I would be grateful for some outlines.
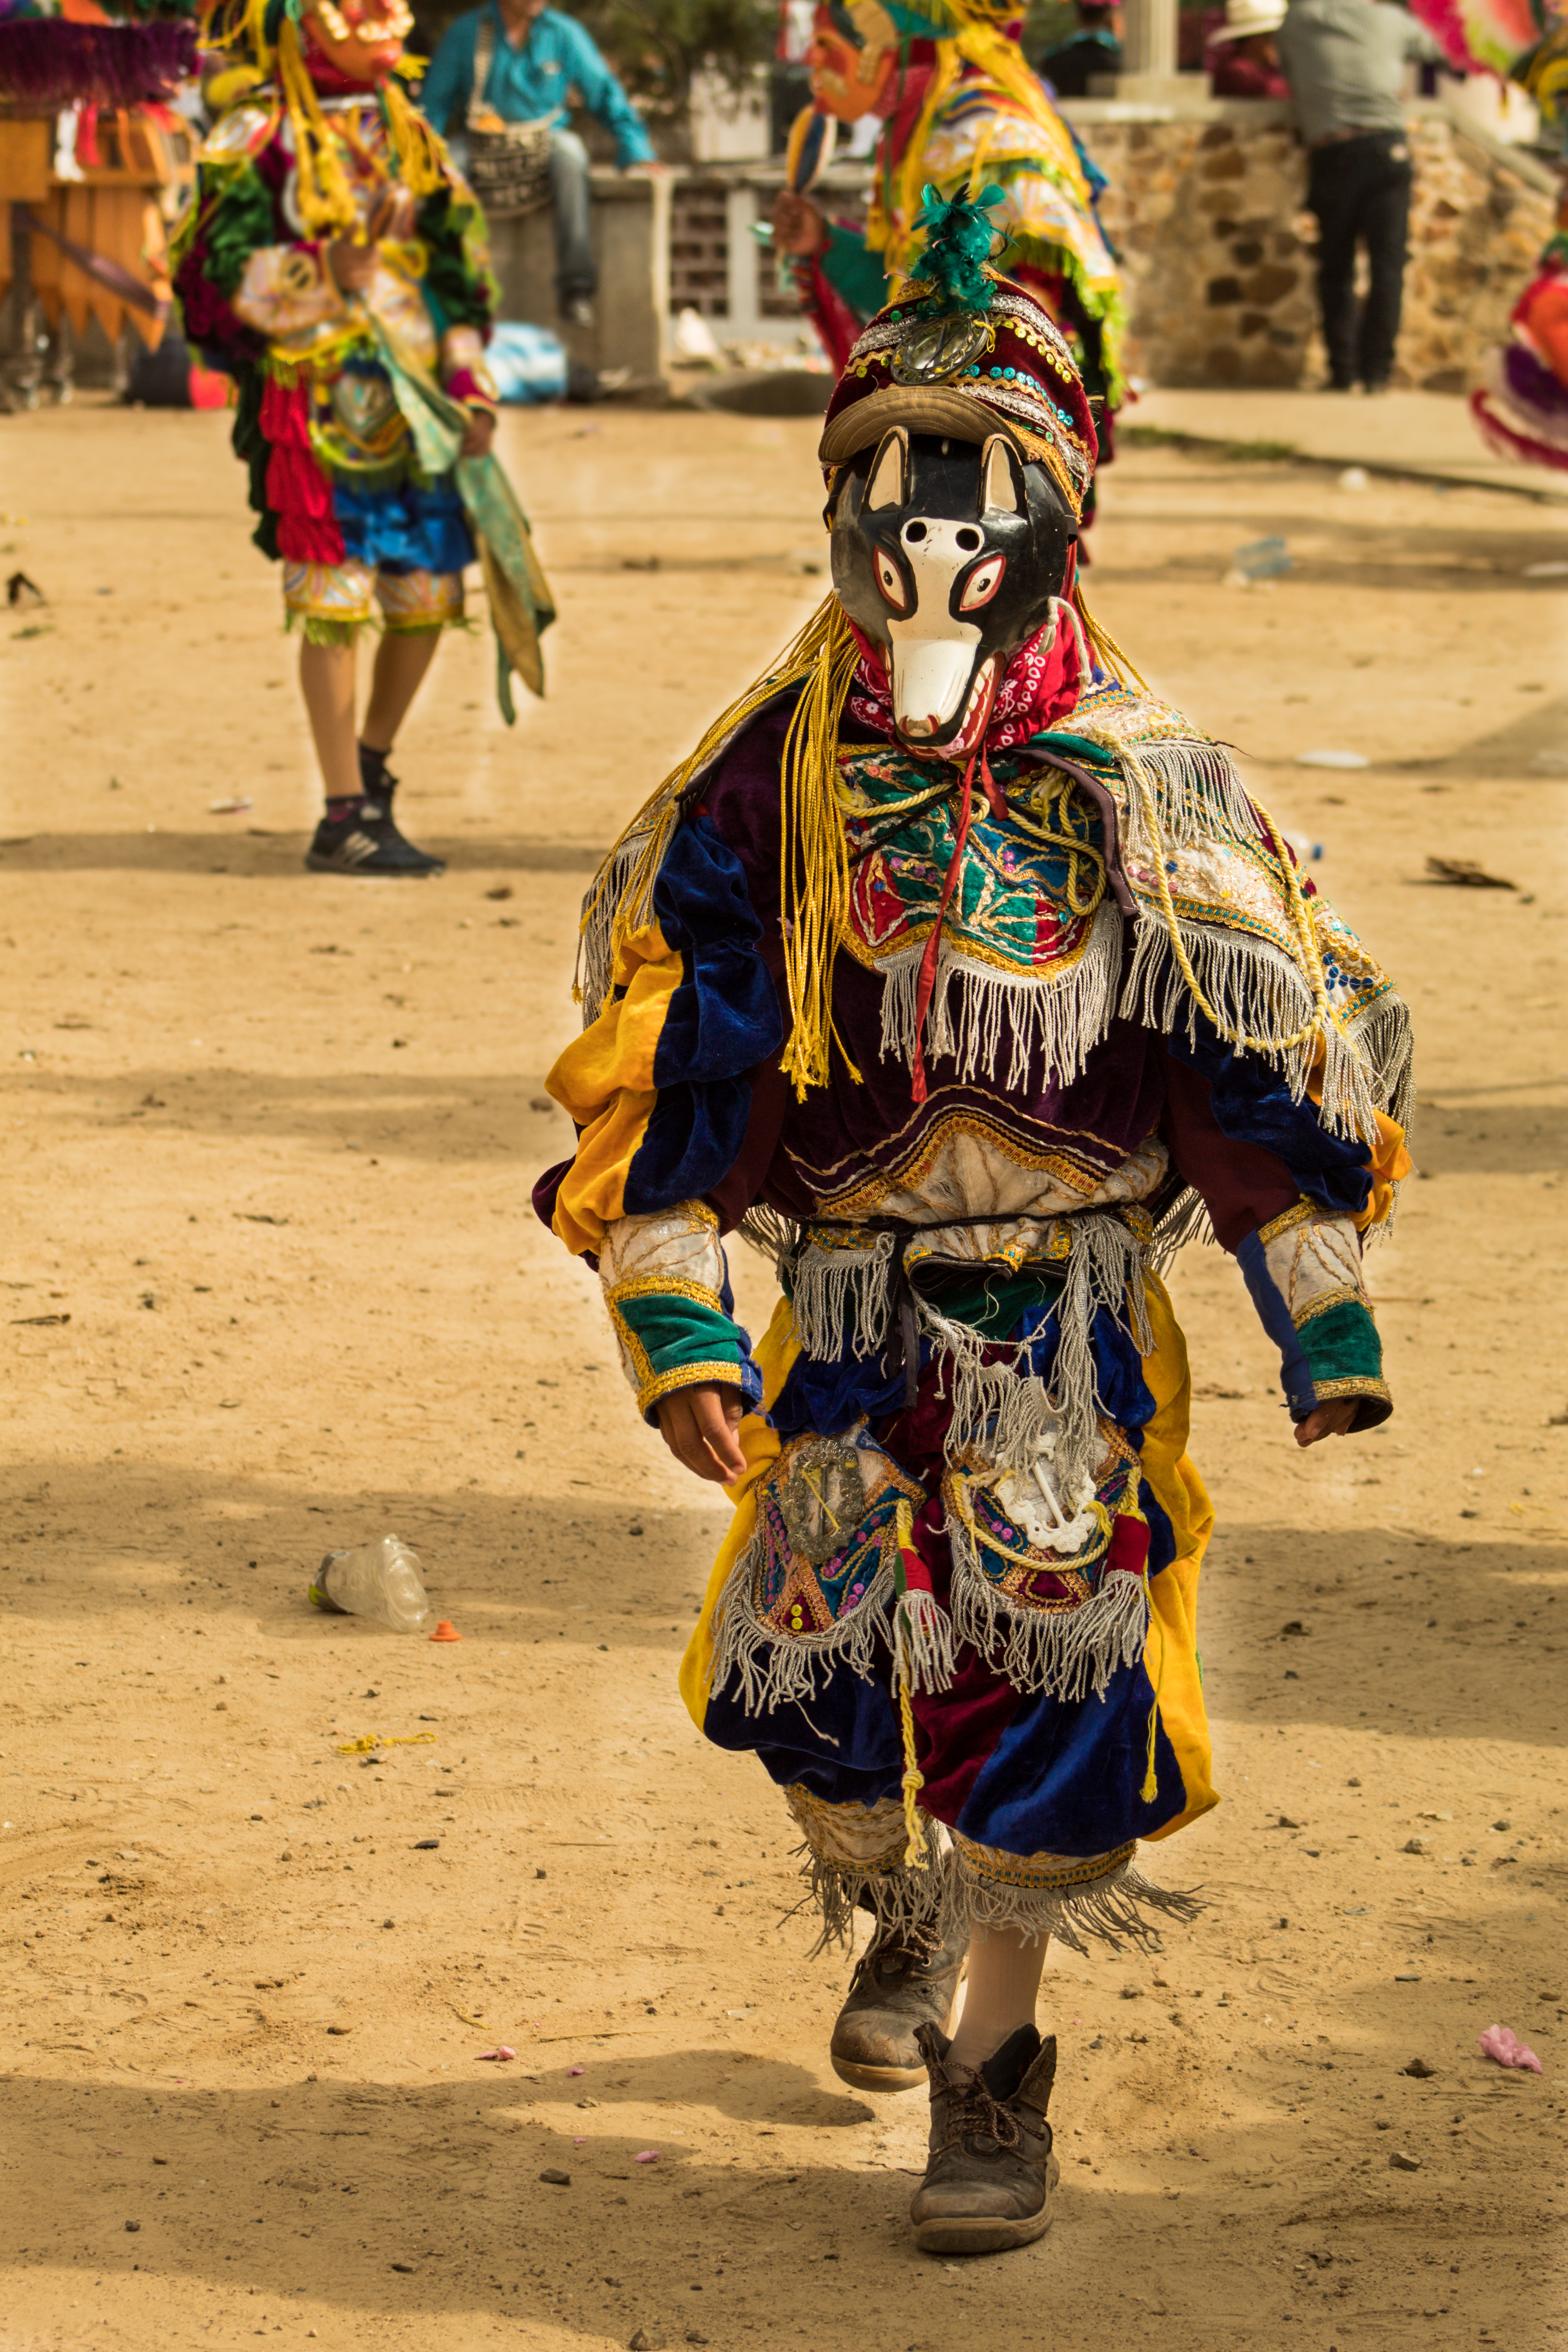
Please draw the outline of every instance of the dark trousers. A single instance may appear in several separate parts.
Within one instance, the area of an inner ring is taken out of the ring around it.
[[[1403,132],[1371,132],[1315,149],[1310,154],[1308,202],[1320,225],[1319,288],[1323,332],[1331,380],[1336,386],[1384,383],[1391,373],[1400,319],[1413,172],[1408,142]],[[1370,278],[1367,299],[1358,316],[1354,289],[1356,251],[1363,243],[1367,250]]]

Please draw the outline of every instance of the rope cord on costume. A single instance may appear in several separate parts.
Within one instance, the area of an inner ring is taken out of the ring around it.
[[[904,1643],[895,1643],[895,1661],[903,1762],[901,1783],[906,1838],[904,1867],[922,1872],[927,1866],[918,1799],[924,1783],[918,1763],[910,1675]],[[900,1496],[896,1508],[895,1526],[897,1554],[894,1568],[895,1589],[899,1602],[907,1598],[908,1583],[903,1554],[913,1549],[913,1514],[908,1499]]]
[[[1013,823],[1023,832],[1047,846],[1065,853],[1068,870],[1065,897],[1068,910],[1080,917],[1089,916],[1099,908],[1108,887],[1108,864],[1103,853],[1072,831],[1068,810],[1075,789],[1075,779],[1057,770],[1061,783],[1055,789],[1040,787],[1047,809],[1057,815],[1060,830],[1052,830],[1048,822],[1037,824],[1016,807],[1009,810]],[[1086,891],[1079,892],[1079,873],[1085,866],[1090,869],[1092,878]]]
[[[1313,996],[1313,1010],[1310,1019],[1290,1035],[1268,1037],[1229,1026],[1204,993],[1184,945],[1167,877],[1164,838],[1160,827],[1152,787],[1140,759],[1130,750],[1124,753],[1124,765],[1133,780],[1151,841],[1151,866],[1155,891],[1175,961],[1197,1007],[1223,1040],[1244,1051],[1257,1051],[1271,1055],[1291,1050],[1319,1034],[1334,1018],[1329,1003],[1327,983],[1314,927],[1306,908],[1295,866],[1282,844],[1274,821],[1256,800],[1252,804],[1265,830],[1283,877],[1292,922]]]

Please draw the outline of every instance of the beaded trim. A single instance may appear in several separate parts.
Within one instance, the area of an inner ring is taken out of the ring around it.
[[[1029,1892],[1047,1893],[1071,1887],[1081,1887],[1110,1876],[1131,1861],[1136,1850],[1136,1840],[1109,1853],[1077,1861],[1053,1856],[1017,1856],[973,1842],[953,1829],[950,1833],[957,1850],[974,1873],[984,1880]]]

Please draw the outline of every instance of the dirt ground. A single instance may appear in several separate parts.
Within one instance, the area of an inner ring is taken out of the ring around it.
[[[1421,1036],[1420,1172],[1372,1267],[1398,1409],[1383,1432],[1300,1455],[1289,1443],[1270,1352],[1227,1259],[1189,1250],[1173,1275],[1197,1381],[1194,1448],[1218,1501],[1202,1635],[1224,1805],[1151,1859],[1211,1906],[1155,1960],[1051,1955],[1040,2021],[1060,2032],[1058,2220],[1033,2250],[969,2265],[916,2256],[902,2215],[921,2158],[922,2100],[849,2095],[825,2059],[846,1966],[807,1959],[787,1822],[758,1769],[704,1747],[682,1711],[674,1672],[725,1512],[637,1423],[590,1280],[531,1220],[529,1182],[568,1140],[541,1078],[577,1019],[567,993],[577,902],[595,853],[822,593],[813,426],[709,415],[561,412],[508,417],[504,437],[561,601],[546,701],[500,726],[482,635],[449,643],[400,748],[407,825],[451,870],[418,887],[304,875],[315,790],[270,569],[249,549],[225,418],[79,408],[0,423],[0,551],[48,596],[3,624],[1,1337],[8,1363],[0,1735],[0,2347],[6,2352],[289,2341],[452,2352],[489,2345],[956,2352],[976,2346],[1385,2352],[1476,2344],[1541,2352],[1568,2336],[1563,2282],[1568,1374],[1562,1366],[1568,688],[1562,580],[1524,571],[1568,555],[1562,516],[1509,498],[1135,448],[1106,478],[1092,600],[1158,686],[1244,752],[1251,782],[1406,987]],[[321,1552],[392,1528],[418,1548],[452,1647],[314,1613],[304,1592]],[[1268,589],[1223,585],[1237,543],[1284,534],[1295,568]],[[1476,2053],[1494,2021],[1532,2043],[1544,2074],[1504,2074]],[[1479,860],[1515,890],[1435,887],[1429,856]],[[1300,751],[1351,747],[1373,765],[1342,774],[1295,765]],[[763,1267],[738,1248],[742,1302],[765,1314]]]

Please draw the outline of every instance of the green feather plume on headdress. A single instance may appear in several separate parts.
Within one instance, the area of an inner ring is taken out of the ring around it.
[[[994,183],[986,186],[973,200],[958,197],[944,201],[934,183],[926,184],[915,227],[926,236],[925,249],[912,263],[912,274],[933,281],[943,306],[984,314],[992,306],[994,279],[986,268],[999,233],[989,216],[989,208],[1004,201],[1004,190]]]

